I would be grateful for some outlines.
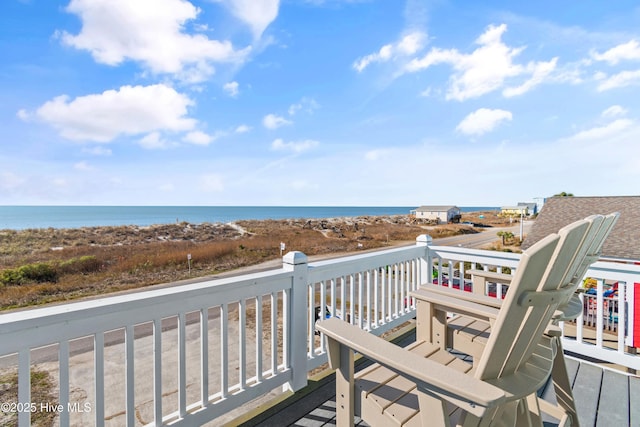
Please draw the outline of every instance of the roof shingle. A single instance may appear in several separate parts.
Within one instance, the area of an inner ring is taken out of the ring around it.
[[[526,249],[547,235],[556,232],[564,226],[593,214],[608,214],[614,212],[619,212],[620,216],[613,230],[604,243],[601,256],[633,260],[640,260],[640,196],[611,196],[607,197],[554,197],[547,199],[532,227],[531,232],[526,236],[521,249]]]

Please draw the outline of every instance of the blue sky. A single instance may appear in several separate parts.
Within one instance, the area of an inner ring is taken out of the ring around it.
[[[529,2],[487,1],[350,0],[2,0],[0,8],[0,204],[145,205],[343,205],[412,206],[427,204],[455,204],[461,206],[501,206],[567,191],[579,196],[639,195],[640,171],[640,7],[633,1]]]

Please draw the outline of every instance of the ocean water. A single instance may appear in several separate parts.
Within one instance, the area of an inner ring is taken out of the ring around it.
[[[253,219],[257,220],[270,219],[319,218],[372,215],[386,215],[407,214],[416,207],[351,207],[341,206],[337,207],[325,206],[312,207],[288,206],[0,206],[0,229],[10,229],[17,230],[33,228],[74,228],[94,226],[136,225],[141,226],[182,222],[197,223],[225,223],[238,220]],[[463,212],[492,210],[496,210],[496,207],[459,207]]]

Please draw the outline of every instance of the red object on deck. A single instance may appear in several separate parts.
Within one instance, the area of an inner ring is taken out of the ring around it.
[[[634,283],[634,308],[633,331],[633,347],[640,347],[640,283]]]

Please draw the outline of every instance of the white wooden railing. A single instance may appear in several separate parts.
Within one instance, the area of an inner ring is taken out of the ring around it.
[[[2,407],[2,412],[16,413],[20,426],[29,426],[33,412],[55,410],[62,426],[73,424],[118,425],[200,425],[282,387],[294,391],[306,386],[308,372],[326,362],[324,343],[313,329],[317,317],[336,316],[378,335],[414,318],[415,304],[408,294],[422,283],[431,282],[470,290],[468,268],[504,271],[516,268],[520,256],[515,254],[433,245],[429,236],[420,236],[415,245],[309,263],[304,253],[292,252],[283,257],[282,269],[28,310],[0,314],[0,374],[13,371],[18,373],[18,400]],[[633,284],[640,282],[640,266],[598,261],[586,274],[598,280],[594,340],[587,339],[592,328],[582,326],[586,318],[577,319],[575,338],[565,338],[565,349],[640,370],[639,358],[632,354],[634,309]],[[34,369],[50,371],[58,384],[55,402],[33,402],[29,378]],[[620,284],[615,306],[617,323],[626,327],[616,327],[617,345],[611,345],[605,334],[604,287],[614,281]],[[486,289],[500,297],[507,291],[501,285]]]

